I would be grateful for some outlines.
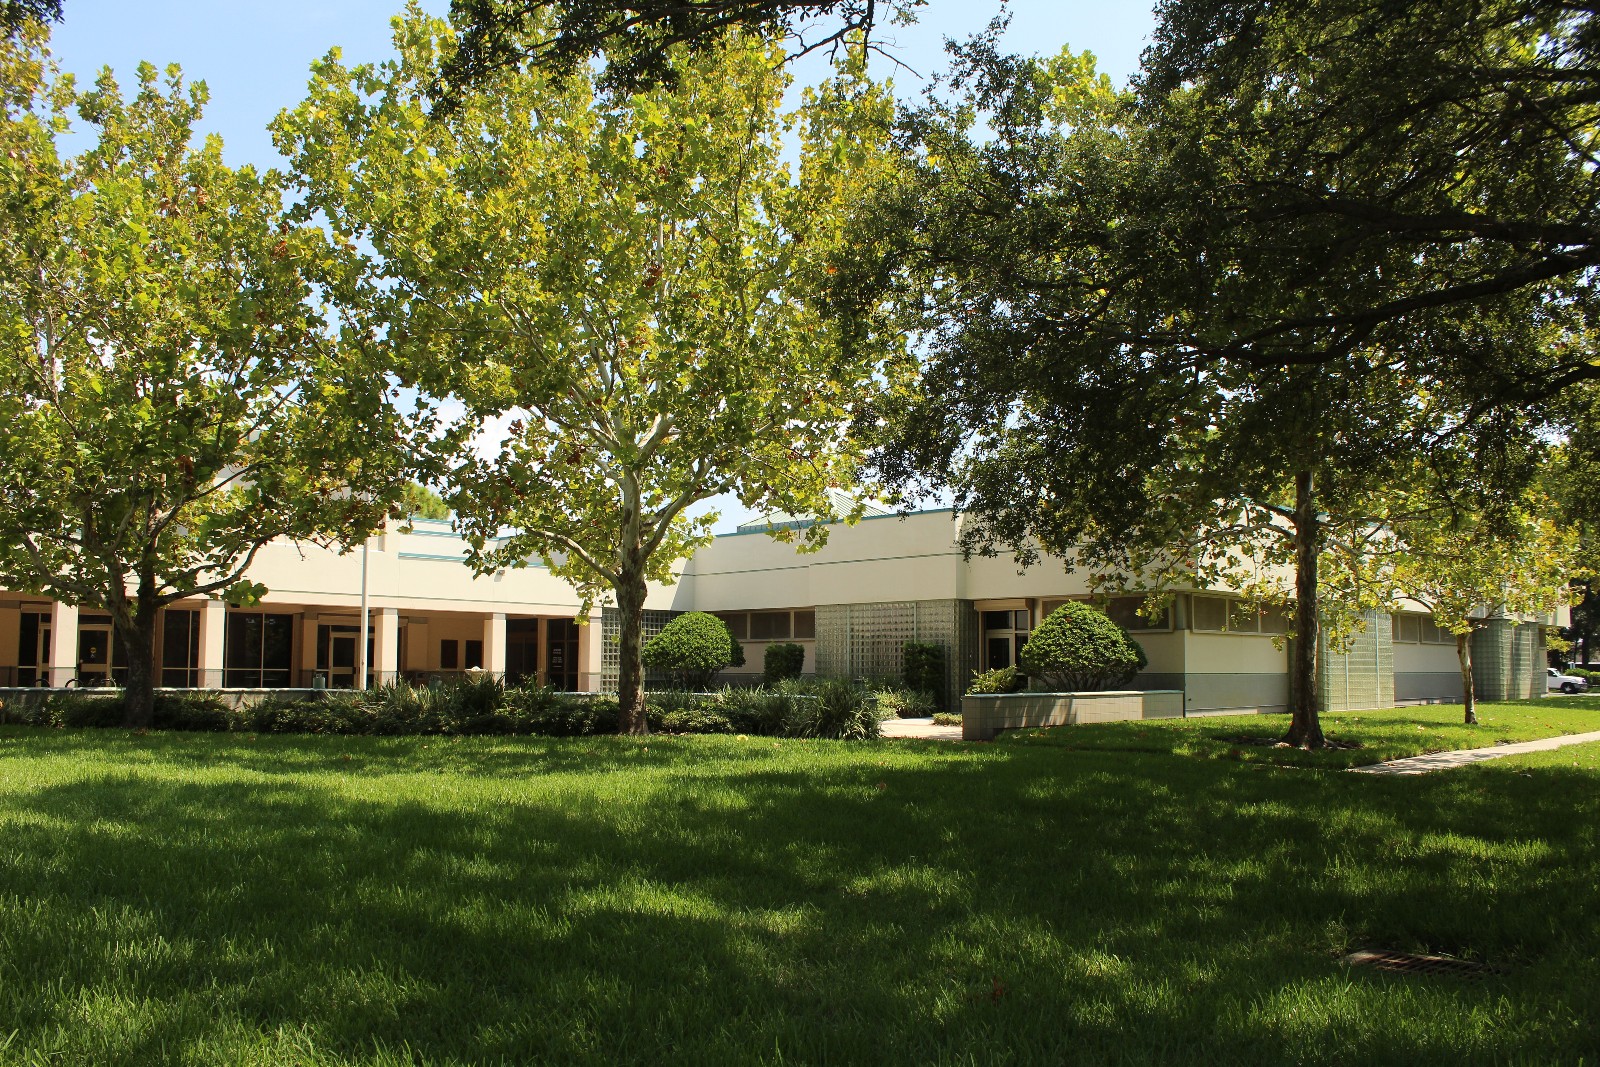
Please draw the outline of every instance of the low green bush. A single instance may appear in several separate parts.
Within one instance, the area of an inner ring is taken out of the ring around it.
[[[961,713],[942,712],[938,712],[933,715],[933,721],[935,725],[946,726],[961,726],[963,722]]]
[[[790,680],[771,687],[737,688],[730,687],[717,695],[718,712],[728,718],[735,732],[748,734],[778,736],[787,733],[796,702],[804,697],[802,684]]]
[[[1021,691],[1026,686],[1026,679],[1012,666],[980,672],[975,672],[967,690],[968,694],[1007,694]]]
[[[875,693],[874,697],[880,718],[921,718],[933,715],[938,707],[932,694],[914,689],[886,688]]]
[[[229,703],[216,694],[201,691],[192,693],[162,692],[155,696],[152,718],[152,727],[163,730],[206,732],[226,732],[234,727],[237,712]]]
[[[286,734],[382,736],[460,734],[583,736],[616,732],[619,716],[616,697],[562,692],[531,686],[504,687],[491,679],[466,679],[423,688],[400,684],[369,691],[336,690],[271,696],[235,710],[216,693],[158,693],[153,725],[158,729]],[[647,695],[647,720],[653,730],[678,734],[743,734],[802,737],[853,738],[878,736],[879,694],[847,681],[810,682],[789,680],[774,686],[728,688],[716,693],[657,691]],[[0,722],[31,726],[116,727],[124,721],[121,695],[51,691],[37,697],[11,698],[0,705]],[[922,695],[894,690],[885,699],[916,708]]]
[[[804,649],[801,645],[793,643],[780,643],[767,646],[764,655],[764,664],[763,679],[766,684],[771,685],[785,680],[797,678],[802,674],[804,663]]]
[[[124,705],[120,695],[93,695],[68,691],[51,694],[45,702],[47,725],[70,728],[110,728],[122,726],[125,717]]]
[[[357,698],[359,694],[330,692],[318,697],[290,696],[274,696],[259,701],[239,712],[236,719],[239,729],[251,733],[315,734],[320,735],[367,734],[372,732],[372,717],[364,703]]]
[[[730,734],[735,732],[732,722],[727,716],[716,711],[712,703],[708,702],[703,704],[675,709],[661,714],[658,729],[665,733],[683,734]]]
[[[47,706],[42,695],[29,694],[25,696],[15,696],[0,701],[0,724],[28,726],[49,726]]]
[[[1068,602],[1054,611],[1035,628],[1019,655],[1020,666],[1030,675],[1041,679],[1048,688],[1058,691],[1097,691],[1125,686],[1147,663],[1142,647],[1102,612],[1082,602]]]
[[[556,692],[545,689],[530,688],[506,690],[503,711],[512,723],[512,733],[546,736],[584,736],[616,732],[619,718],[619,705],[616,697]]]
[[[867,740],[881,736],[880,719],[876,702],[870,690],[848,679],[826,679],[815,683],[811,699],[795,700],[789,722],[789,731],[793,736],[848,740]]]

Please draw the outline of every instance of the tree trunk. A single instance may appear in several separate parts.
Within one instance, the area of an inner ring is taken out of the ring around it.
[[[125,604],[112,610],[117,639],[123,645],[128,661],[127,680],[124,690],[124,725],[131,729],[147,729],[153,722],[155,667],[155,625],[158,607],[153,596],[140,594],[132,605]]]
[[[1475,696],[1471,662],[1470,632],[1456,635],[1457,652],[1463,687],[1463,696],[1465,709],[1464,723],[1470,725],[1479,724],[1475,712]]]
[[[618,734],[645,736],[649,732],[646,714],[643,687],[642,640],[644,603],[647,591],[642,565],[624,569],[617,591],[621,629],[620,636],[620,664],[618,690],[619,702]]]
[[[1285,739],[1288,743],[1304,749],[1322,748],[1326,743],[1319,719],[1320,696],[1317,677],[1320,637],[1320,618],[1318,608],[1318,570],[1321,542],[1321,528],[1316,506],[1314,476],[1311,471],[1296,473],[1295,527],[1296,575],[1295,638],[1291,665],[1291,723]]]

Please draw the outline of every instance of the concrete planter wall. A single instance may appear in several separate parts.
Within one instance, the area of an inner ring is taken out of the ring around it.
[[[1183,691],[1179,690],[1150,690],[1064,693],[968,694],[962,700],[963,740],[992,740],[1000,730],[1117,721],[1182,717],[1184,713]]]

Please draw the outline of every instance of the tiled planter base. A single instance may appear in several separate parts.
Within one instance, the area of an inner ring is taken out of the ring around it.
[[[994,695],[965,695],[962,702],[963,740],[991,740],[1000,730],[1117,721],[1182,717],[1184,704],[1182,690],[1132,691],[1063,693],[1025,693]]]

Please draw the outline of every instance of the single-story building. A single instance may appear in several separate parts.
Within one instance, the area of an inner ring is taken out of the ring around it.
[[[569,586],[537,564],[479,577],[462,564],[466,546],[445,521],[415,519],[408,531],[391,530],[372,538],[366,551],[345,554],[284,542],[263,548],[248,577],[270,589],[261,604],[237,609],[209,599],[179,602],[162,613],[157,647],[158,684],[179,688],[269,689],[352,686],[356,680],[363,580],[371,614],[368,661],[371,681],[418,680],[475,669],[573,691],[602,691],[615,685],[619,666],[614,608],[576,619],[580,602]],[[723,618],[746,648],[746,665],[723,676],[733,681],[758,679],[767,644],[791,641],[804,647],[806,673],[890,680],[899,677],[903,644],[912,640],[942,644],[950,664],[947,699],[953,704],[974,672],[1013,664],[1032,627],[1063,601],[1091,596],[1086,574],[1048,563],[1020,570],[1010,558],[965,557],[958,546],[959,516],[946,509],[905,515],[872,514],[854,526],[834,526],[825,549],[804,554],[767,536],[762,522],[720,536],[681,567],[673,585],[652,585],[646,607],[647,635],[681,611],[708,611]],[[1133,687],[1182,691],[1186,714],[1286,710],[1288,653],[1283,616],[1250,608],[1225,590],[1179,592],[1159,618],[1140,616],[1141,597],[1112,598],[1107,611],[1143,644],[1150,663]],[[1372,617],[1348,652],[1324,656],[1324,690],[1330,710],[1392,706],[1396,702],[1461,699],[1454,640],[1421,611]],[[126,664],[105,614],[18,593],[0,593],[0,686],[115,685]],[[1492,699],[1540,695],[1544,689],[1544,624],[1558,621],[1495,619],[1473,638],[1479,693]]]

